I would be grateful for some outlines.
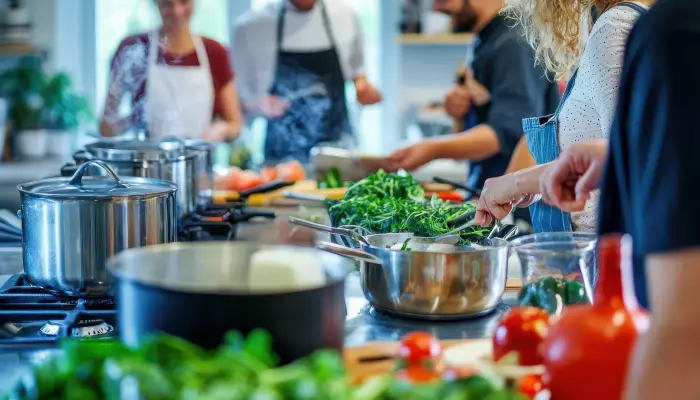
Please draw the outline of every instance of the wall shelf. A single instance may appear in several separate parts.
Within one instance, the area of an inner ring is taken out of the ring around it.
[[[401,34],[398,38],[399,43],[407,45],[465,45],[471,42],[473,35],[471,34],[459,34],[446,33],[442,34]]]

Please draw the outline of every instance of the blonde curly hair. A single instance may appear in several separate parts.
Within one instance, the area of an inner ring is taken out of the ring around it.
[[[592,11],[597,2],[596,0],[508,0],[503,12],[508,17],[514,19],[523,32],[525,38],[535,51],[536,62],[540,63],[549,71],[555,74],[557,79],[565,78],[571,75],[576,68],[584,49],[587,38],[593,23],[592,18]],[[607,9],[625,0],[609,0],[604,3]]]

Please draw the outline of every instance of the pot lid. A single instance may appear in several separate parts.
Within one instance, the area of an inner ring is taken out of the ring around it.
[[[82,198],[89,199],[123,197],[152,197],[172,193],[177,190],[177,185],[169,181],[151,178],[130,177],[120,178],[109,165],[101,161],[93,160],[80,165],[71,178],[50,178],[17,186],[20,192],[42,197],[69,198]],[[107,176],[84,176],[90,166],[98,166],[106,172]]]
[[[153,141],[125,140],[123,141],[102,141],[86,145],[85,148],[94,158],[109,161],[155,160],[176,158],[183,156],[186,148],[185,144],[181,141]]]

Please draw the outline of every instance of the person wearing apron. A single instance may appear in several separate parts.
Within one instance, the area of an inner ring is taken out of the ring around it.
[[[539,179],[546,169],[546,164],[554,162],[566,146],[562,144],[562,112],[568,107],[567,129],[578,134],[589,127],[583,125],[573,126],[588,118],[582,115],[588,109],[615,109],[615,93],[602,94],[607,87],[616,87],[619,81],[619,73],[608,73],[605,81],[594,81],[607,71],[620,71],[615,67],[621,63],[622,54],[611,54],[607,43],[615,41],[623,47],[634,20],[648,9],[633,2],[620,2],[604,12],[617,8],[617,14],[604,22],[601,29],[593,31],[589,44],[600,45],[582,55],[581,64],[570,78],[558,107],[553,115],[523,119],[522,126],[530,153],[538,165],[533,167],[494,179],[486,184],[479,204],[477,217],[483,225],[488,225],[494,218],[501,219],[508,215],[514,207],[529,205],[534,232],[572,232],[574,228],[571,214],[545,203],[539,199]],[[582,68],[586,68],[587,77],[575,102],[569,105],[577,83],[581,84],[579,75]],[[605,126],[599,135],[604,138],[612,120],[593,117],[595,128],[600,129]],[[625,27],[614,26],[612,21],[621,21],[627,19]],[[590,98],[597,99],[598,103],[588,104],[582,98]],[[634,11],[628,14],[619,14],[628,8]],[[590,72],[597,69],[604,72],[597,74]],[[609,59],[598,53],[607,52]],[[598,100],[596,90],[602,92]],[[606,118],[613,117],[611,112]],[[609,26],[610,30],[602,30]]]
[[[235,139],[239,133],[242,117],[228,51],[219,42],[192,34],[188,28],[195,1],[163,1],[156,2],[163,22],[159,31],[131,36],[121,42],[112,61],[108,95],[100,132],[105,136],[119,135],[129,130],[140,131],[145,130],[149,138],[157,139],[169,137],[182,138],[199,138],[211,141],[226,141]],[[123,117],[118,115],[122,97],[129,95],[131,102],[130,115]]]
[[[277,118],[268,119],[264,154],[267,162],[277,162],[289,159],[295,159],[301,162],[308,162],[311,148],[320,145],[347,148],[354,146],[353,130],[348,115],[348,108],[346,102],[345,79],[338,56],[337,47],[330,25],[327,11],[324,5],[320,3],[324,30],[330,41],[331,45],[330,49],[305,52],[282,50],[282,44],[284,36],[285,16],[288,5],[283,1],[278,17],[276,42],[277,56],[276,70],[269,94],[288,101],[288,107],[285,113]]]

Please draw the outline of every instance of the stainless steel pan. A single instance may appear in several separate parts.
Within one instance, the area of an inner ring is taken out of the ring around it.
[[[318,244],[319,249],[359,261],[362,289],[367,300],[378,310],[391,314],[419,319],[442,320],[458,319],[481,316],[490,312],[497,306],[506,288],[509,249],[508,241],[499,238],[487,239],[475,245],[458,247],[454,253],[391,250],[386,247],[394,244],[386,242],[386,236],[366,236],[370,245],[360,243],[360,249],[350,248],[332,243],[324,242]]]

